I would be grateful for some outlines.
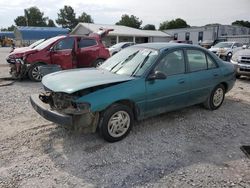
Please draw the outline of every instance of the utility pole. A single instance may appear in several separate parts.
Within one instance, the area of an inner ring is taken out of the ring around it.
[[[28,12],[25,8],[24,11],[24,13],[26,22],[26,26],[28,26]]]

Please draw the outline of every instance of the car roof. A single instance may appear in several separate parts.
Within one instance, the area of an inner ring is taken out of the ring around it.
[[[162,50],[174,48],[179,47],[193,47],[200,48],[200,47],[189,44],[177,43],[171,43],[164,42],[160,43],[146,43],[135,45],[133,46],[136,47],[151,48],[157,50]]]

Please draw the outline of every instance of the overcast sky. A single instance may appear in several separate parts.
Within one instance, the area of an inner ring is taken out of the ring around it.
[[[121,1],[113,0],[0,0],[0,28],[9,26],[13,24],[16,17],[24,14],[24,9],[33,6],[37,6],[45,15],[54,20],[57,18],[57,14],[64,5],[69,5],[73,7],[78,17],[83,11],[91,15],[95,23],[106,24],[113,24],[120,20],[122,14],[132,14],[138,17],[143,21],[142,25],[153,24],[158,28],[159,24],[164,21],[179,18],[185,19],[190,26],[199,26],[211,23],[231,24],[234,20],[246,20],[250,21],[250,0],[143,0],[139,1],[133,0],[119,0]]]

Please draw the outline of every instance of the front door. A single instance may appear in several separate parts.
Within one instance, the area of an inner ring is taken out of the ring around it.
[[[51,58],[52,64],[56,64],[61,66],[62,69],[70,69],[74,67],[73,59],[74,59],[72,55],[74,55],[74,53],[72,53],[74,49],[75,42],[73,37],[69,37],[65,38],[56,43],[51,52]]]
[[[189,84],[189,80],[185,70],[186,70],[185,62],[184,58],[184,54],[182,50],[176,50],[166,54],[160,61],[153,71],[160,71],[166,75],[166,79],[158,80],[146,81],[147,101],[146,116],[150,116],[187,106],[188,92]]]

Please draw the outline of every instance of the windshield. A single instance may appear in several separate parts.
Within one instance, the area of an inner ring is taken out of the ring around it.
[[[52,43],[56,41],[60,38],[61,38],[61,36],[59,37],[54,37],[47,40],[46,40],[35,47],[33,48],[39,50],[40,50],[45,48]]]
[[[45,39],[41,39],[33,43],[29,46],[31,49],[35,47],[44,41],[45,41]]]
[[[220,48],[231,48],[233,44],[234,43],[225,42],[221,42],[217,44],[213,47]]]
[[[132,48],[127,48],[118,53],[107,60],[100,67],[100,68],[105,69],[113,73],[124,75],[135,76],[141,76],[154,62],[159,54],[158,51],[152,49],[148,49],[135,47],[130,47]]]

